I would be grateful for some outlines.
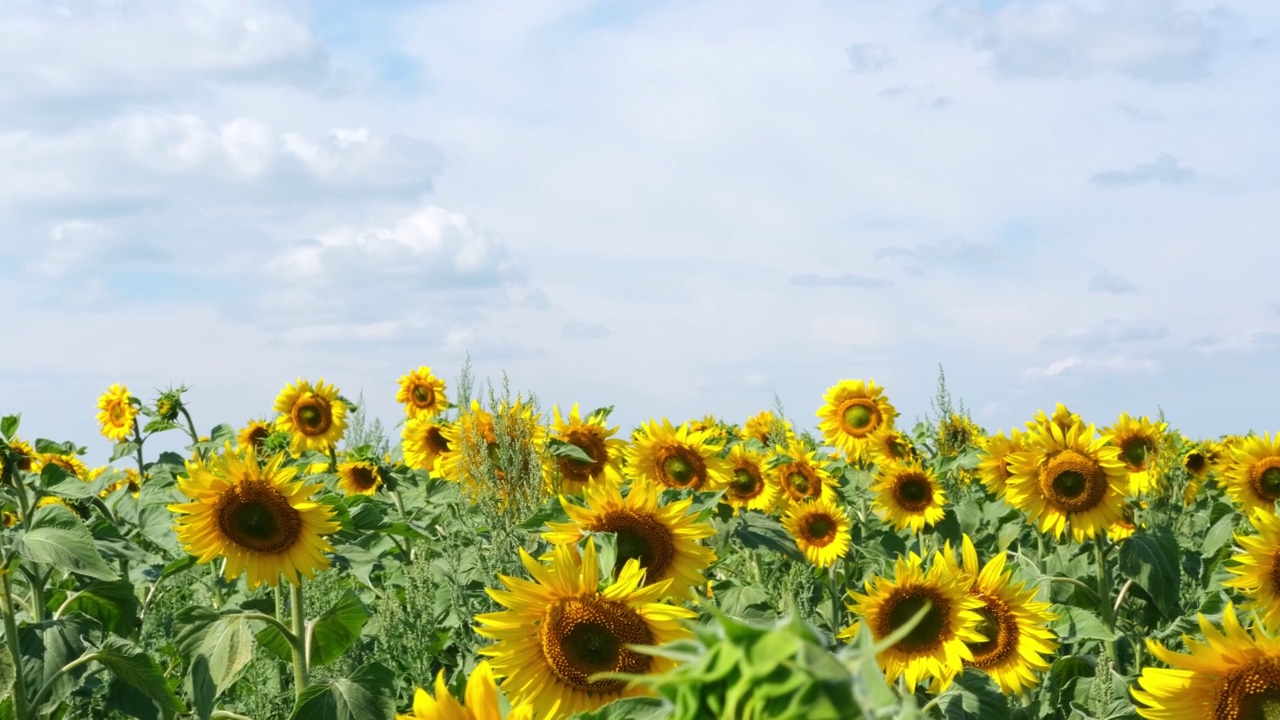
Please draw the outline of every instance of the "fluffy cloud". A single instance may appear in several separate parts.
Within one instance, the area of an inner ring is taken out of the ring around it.
[[[1165,154],[1151,162],[1139,164],[1128,170],[1113,170],[1095,174],[1089,181],[1096,185],[1105,187],[1132,186],[1153,183],[1164,185],[1180,185],[1194,180],[1197,175],[1195,169],[1182,165],[1176,157]]]

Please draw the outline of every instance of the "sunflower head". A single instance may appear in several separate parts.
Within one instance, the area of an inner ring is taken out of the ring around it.
[[[276,421],[277,429],[291,434],[292,439],[290,449],[296,456],[308,450],[315,450],[326,452],[335,446],[345,433],[347,406],[338,396],[338,390],[332,385],[326,385],[322,379],[313,386],[309,381],[299,379],[296,383],[288,386],[282,391],[275,402],[274,409],[282,415]]]
[[[1256,509],[1249,517],[1252,527],[1257,534],[1239,533],[1234,537],[1240,549],[1233,557],[1234,564],[1228,568],[1237,576],[1225,582],[1226,586],[1238,589],[1248,600],[1245,609],[1255,611],[1264,625],[1271,630],[1280,630],[1280,519],[1275,513]]]
[[[240,429],[237,434],[237,448],[252,448],[259,457],[265,456],[266,443],[273,431],[272,423],[264,419],[250,419],[246,426]]]
[[[33,471],[39,472],[46,466],[53,465],[60,468],[73,477],[83,480],[91,480],[91,471],[77,456],[69,454],[53,453],[43,453],[37,455],[37,460],[33,465]]]
[[[8,460],[16,471],[32,472],[39,463],[38,455],[29,443],[15,437],[9,440],[9,447]]]
[[[893,578],[877,577],[866,583],[864,594],[850,592],[849,608],[859,619],[839,635],[843,638],[854,638],[865,623],[875,641],[881,641],[902,629],[919,615],[919,620],[904,637],[877,654],[877,660],[891,683],[904,676],[910,692],[923,681],[933,681],[936,692],[942,692],[963,669],[963,662],[974,660],[974,655],[968,644],[981,642],[986,638],[975,630],[981,619],[976,611],[981,607],[980,601],[968,594],[968,577],[956,572],[953,564],[937,552],[926,573],[922,558],[914,553],[897,558]]]
[[[724,487],[729,479],[729,463],[719,455],[723,446],[706,431],[694,431],[686,424],[676,428],[664,417],[661,421],[652,420],[642,425],[643,431],[626,451],[627,466],[638,481],[652,484],[661,488],[691,489],[697,491],[713,491]]]
[[[742,428],[742,439],[755,439],[767,448],[773,444],[784,443],[794,437],[794,432],[789,422],[779,417],[769,410],[765,410],[747,419]]]
[[[178,517],[174,528],[184,549],[203,563],[224,558],[224,578],[232,581],[247,570],[249,587],[278,584],[281,575],[294,584],[328,566],[329,560],[323,553],[333,551],[323,536],[340,529],[330,505],[310,499],[323,486],[307,485],[294,479],[298,468],[282,466],[284,455],[278,455],[262,466],[250,447],[235,452],[228,443],[224,453],[205,464],[188,464],[186,478],[179,481],[178,488],[190,501],[168,506]]]
[[[175,422],[184,407],[181,395],[188,389],[184,386],[177,388],[172,388],[161,393],[155,402],[154,407],[156,416],[168,422]]]
[[[659,645],[690,635],[680,621],[693,617],[694,611],[658,602],[667,591],[666,582],[641,586],[643,573],[637,560],[628,561],[611,585],[601,591],[595,542],[588,540],[579,564],[568,545],[556,546],[549,566],[542,565],[521,548],[521,559],[533,582],[500,576],[509,590],[489,590],[490,597],[508,610],[476,616],[478,634],[497,641],[479,652],[489,658],[495,674],[505,677],[500,687],[514,703],[529,703],[537,717],[566,717],[585,710],[592,710],[621,697],[646,693],[646,689],[615,679],[592,679],[596,674],[609,672],[640,675],[664,672],[675,664],[671,660],[635,651],[635,645]]]
[[[1010,473],[1009,461],[1012,454],[1026,450],[1027,434],[1013,428],[1008,438],[1001,431],[987,439],[981,451],[978,469],[979,475],[991,495],[998,497],[1003,495]]]
[[[579,406],[575,402],[567,418],[562,416],[557,405],[553,407],[552,437],[581,451],[590,461],[568,455],[548,454],[553,467],[549,468],[553,474],[558,473],[561,492],[577,493],[589,483],[602,480],[621,481],[621,460],[627,441],[613,437],[618,431],[617,427],[610,428],[606,426],[604,413],[593,413],[584,420],[580,415]]]
[[[100,424],[102,435],[113,442],[124,442],[133,428],[138,411],[138,405],[125,386],[118,384],[114,384],[99,398],[97,419]]]
[[[449,407],[444,380],[433,375],[429,367],[422,366],[399,378],[399,387],[396,397],[397,402],[403,404],[408,417],[426,416],[428,418],[434,417],[444,412]]]
[[[730,476],[722,501],[731,507],[736,515],[740,510],[749,509],[770,512],[778,502],[781,491],[774,473],[768,471],[765,467],[766,459],[764,455],[748,448],[745,444],[739,443],[732,447],[728,456]]]
[[[869,458],[870,436],[882,426],[892,425],[897,415],[896,410],[885,397],[882,389],[872,380],[843,380],[828,390],[824,398],[824,405],[816,412],[820,420],[819,427],[826,442],[846,453],[851,462]]]
[[[1027,431],[1034,434],[1038,431],[1042,434],[1050,433],[1050,426],[1056,425],[1064,434],[1072,427],[1078,424],[1083,424],[1080,416],[1072,412],[1063,403],[1058,403],[1052,416],[1047,415],[1041,410],[1037,410],[1033,420],[1026,423]]]
[[[979,446],[983,435],[981,429],[965,414],[952,412],[947,417],[940,420],[937,427],[938,449],[941,455],[949,457],[957,455],[966,448]]]
[[[912,439],[901,431],[890,426],[882,426],[870,436],[870,456],[873,463],[879,467],[916,460],[920,457]]]
[[[446,435],[449,431],[449,423],[430,418],[413,417],[406,420],[402,430],[402,450],[406,464],[412,468],[435,471],[437,460],[450,450],[451,446]]]
[[[829,500],[820,499],[791,504],[781,522],[810,562],[819,567],[828,567],[847,554],[851,544],[851,522],[845,510]]]
[[[365,461],[351,461],[338,464],[338,486],[346,494],[374,495],[382,483],[382,478],[378,468],[374,463]]]
[[[1156,474],[1153,470],[1164,441],[1167,424],[1162,422],[1154,423],[1145,416],[1135,419],[1126,412],[1121,415],[1115,424],[1100,431],[1104,438],[1119,450],[1119,457],[1129,474],[1129,493],[1135,496],[1152,491],[1155,486]]]
[[[1273,439],[1269,433],[1263,436],[1253,436],[1243,439],[1232,452],[1231,461],[1225,474],[1226,492],[1235,503],[1248,513],[1258,509],[1274,511],[1275,503],[1280,497],[1280,433]]]
[[[873,505],[882,519],[894,526],[898,530],[909,528],[914,532],[920,532],[927,526],[931,526],[945,518],[946,494],[933,472],[918,461],[887,466],[879,470],[877,478],[871,489],[874,496]]]
[[[502,720],[499,694],[490,664],[482,660],[468,677],[465,692],[465,705],[455,700],[449,692],[442,669],[436,677],[434,697],[422,688],[417,688],[414,695],[413,710],[412,714],[397,714],[397,720]],[[514,707],[504,720],[533,720],[532,708],[526,704]]]
[[[1032,432],[1028,442],[1029,450],[1010,455],[1009,466],[1011,471],[1005,498],[1039,524],[1040,530],[1060,538],[1069,525],[1073,538],[1078,542],[1095,537],[1121,518],[1128,485],[1128,474],[1118,456],[1120,451],[1104,438],[1097,437],[1094,426],[1073,425],[1065,433],[1056,423],[1050,423]]]
[[[822,465],[817,451],[810,450],[798,439],[779,446],[775,446],[768,460],[771,472],[781,490],[781,498],[784,503],[800,502],[817,499],[835,500],[836,494],[836,480]]]

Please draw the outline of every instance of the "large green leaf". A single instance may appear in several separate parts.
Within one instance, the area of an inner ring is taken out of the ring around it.
[[[947,720],[1006,720],[1009,716],[1009,707],[1007,699],[988,675],[970,668],[957,677],[946,693],[939,698],[939,705],[943,711],[943,717]]]
[[[23,626],[19,632],[19,643],[22,660],[21,673],[31,701],[35,701],[35,695],[47,685],[50,690],[42,703],[32,709],[44,716],[54,710],[79,684],[89,666],[82,666],[68,673],[61,673],[61,668],[83,654],[86,646],[84,638],[99,628],[97,621],[79,613],[69,613],[57,619]]]
[[[149,654],[131,642],[115,636],[107,636],[99,647],[90,651],[95,660],[109,669],[116,677],[136,690],[155,704],[167,718],[183,709],[183,705],[165,680],[164,672]]]
[[[1114,632],[1110,631],[1096,615],[1078,607],[1062,605],[1053,605],[1051,609],[1057,615],[1057,619],[1053,622],[1053,626],[1058,635],[1065,641],[1069,642],[1088,639],[1105,641],[1114,639],[1118,637]]]
[[[60,505],[49,505],[37,509],[33,514],[30,529],[21,535],[16,545],[17,552],[23,558],[34,562],[43,563],[101,580],[115,580],[119,575],[108,566],[98,551],[88,528],[68,509]]]
[[[298,699],[289,720],[391,720],[395,714],[395,681],[393,671],[379,663],[371,663],[360,668],[347,678],[337,678],[306,688]]]
[[[20,415],[7,415],[0,419],[0,435],[7,439],[12,438],[18,429],[20,421]]]
[[[1166,527],[1157,527],[1145,533],[1137,534],[1125,540],[1120,547],[1118,567],[1121,573],[1142,588],[1161,614],[1170,620],[1179,616],[1180,566],[1179,562],[1180,552],[1176,540]]]
[[[95,619],[109,632],[125,636],[131,635],[136,627],[139,604],[132,584],[124,579],[112,581],[93,581],[81,589],[72,591],[66,594],[56,594],[52,599],[51,606],[65,605],[64,612],[77,611]]]
[[[327,665],[338,659],[358,638],[371,615],[368,609],[353,590],[347,589],[335,603],[315,620],[311,633],[310,654],[310,666],[315,667]]]

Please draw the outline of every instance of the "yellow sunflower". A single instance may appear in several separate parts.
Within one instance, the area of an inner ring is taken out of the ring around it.
[[[264,443],[273,431],[273,426],[269,421],[262,419],[251,419],[246,426],[240,429],[237,434],[237,447],[241,449],[252,447],[257,455],[262,456],[264,449]]]
[[[645,573],[644,585],[667,582],[672,598],[683,598],[690,590],[705,583],[703,572],[716,558],[714,550],[700,544],[700,540],[715,535],[715,530],[709,522],[698,522],[696,516],[689,513],[691,498],[660,506],[658,489],[648,484],[633,485],[624,500],[619,484],[611,482],[589,484],[584,491],[585,507],[578,506],[562,495],[560,503],[572,521],[567,523],[547,522],[550,531],[542,535],[552,545],[574,545],[588,532],[608,532],[616,535],[617,573],[628,560],[637,560]]]
[[[560,492],[577,493],[589,483],[604,480],[621,482],[621,461],[627,442],[614,436],[619,428],[608,428],[603,417],[590,416],[585,420],[580,416],[579,405],[574,403],[567,418],[562,416],[557,405],[553,407],[552,437],[570,445],[575,446],[593,460],[589,462],[566,456],[556,456],[548,453],[549,471],[559,472]]]
[[[874,495],[873,505],[882,519],[893,525],[896,530],[910,528],[912,532],[921,532],[925,526],[931,526],[945,518],[946,493],[932,471],[917,462],[889,466],[880,470],[871,490]]]
[[[1182,465],[1189,477],[1189,481],[1184,489],[1183,498],[1185,505],[1192,505],[1209,475],[1217,469],[1220,458],[1220,451],[1215,443],[1208,442],[1203,444],[1194,444],[1184,453]]]
[[[119,472],[122,477],[106,486],[100,493],[100,497],[106,498],[117,491],[123,489],[127,489],[134,498],[139,497],[141,481],[138,471],[133,468],[126,468]]]
[[[636,559],[627,563],[612,584],[601,592],[598,588],[600,581],[595,543],[588,539],[581,563],[576,563],[569,546],[556,546],[551,564],[545,568],[521,548],[521,559],[533,581],[498,575],[509,590],[488,590],[491,597],[508,610],[476,616],[476,633],[498,642],[478,651],[489,658],[495,674],[504,677],[500,687],[514,703],[530,703],[537,718],[567,717],[575,713],[595,709],[621,697],[648,694],[647,689],[614,679],[589,680],[596,673],[659,674],[675,666],[671,659],[639,653],[630,647],[636,645],[660,645],[689,636],[690,632],[680,621],[695,617],[694,611],[658,602],[668,592],[667,581],[641,587],[644,573]]]
[[[134,404],[127,388],[119,384],[113,384],[99,399],[97,405],[99,409],[97,419],[101,426],[101,435],[114,442],[124,442],[133,428],[138,409]]]
[[[448,430],[448,423],[439,422],[429,417],[414,417],[407,419],[402,430],[402,448],[405,461],[409,467],[426,470],[432,472],[436,470],[436,461],[450,450],[451,446],[445,434]]]
[[[1225,476],[1225,488],[1228,495],[1246,514],[1256,509],[1274,512],[1276,499],[1280,499],[1280,432],[1273,439],[1269,433],[1263,436],[1253,436],[1243,439],[1233,451]]]
[[[664,487],[702,491],[715,491],[725,486],[729,480],[729,462],[720,456],[722,445],[713,441],[707,431],[694,431],[685,424],[676,429],[665,417],[661,422],[651,420],[641,426],[643,432],[626,450],[627,467],[639,482],[652,484],[660,488]]]
[[[780,418],[771,411],[765,410],[747,419],[742,429],[742,439],[755,439],[767,447],[776,442],[784,442],[794,438],[794,432],[790,423],[784,419]]]
[[[247,570],[250,590],[262,584],[276,586],[282,573],[292,584],[299,584],[301,574],[310,577],[331,564],[325,553],[333,549],[323,536],[340,528],[329,505],[309,499],[322,485],[307,485],[294,479],[298,468],[281,466],[285,455],[279,454],[261,468],[252,449],[233,451],[228,442],[225,452],[205,465],[187,464],[188,477],[179,480],[178,489],[192,501],[167,506],[179,516],[174,527],[185,550],[204,564],[220,557],[225,558],[224,576],[229,582]]]
[[[728,427],[712,414],[708,414],[699,419],[689,420],[686,424],[689,428],[691,432],[703,432],[708,437],[723,444],[728,439],[729,433]]]
[[[434,697],[422,688],[416,688],[413,705],[413,712],[409,714],[398,714],[396,720],[504,720],[500,706],[498,693],[491,667],[487,661],[481,661],[468,677],[465,692],[465,706],[453,698],[444,679],[444,672],[440,671],[436,678]],[[505,720],[532,720],[532,706],[520,705],[511,709]]]
[[[36,461],[33,465],[33,472],[41,472],[45,466],[56,465],[75,478],[83,480],[89,480],[91,476],[90,470],[77,456],[52,453],[43,453],[37,455]]]
[[[429,418],[434,417],[444,412],[448,407],[445,381],[433,375],[429,367],[422,366],[400,377],[396,400],[404,405],[407,416],[411,418],[422,416]]]
[[[939,421],[937,429],[939,455],[948,456],[955,456],[968,447],[977,447],[983,436],[981,429],[966,415],[953,412],[947,417]]]
[[[1119,457],[1119,449],[1107,443],[1105,438],[1095,437],[1095,426],[1074,425],[1065,433],[1057,423],[1049,423],[1032,432],[1029,441],[1029,450],[1010,455],[1009,466],[1011,471],[1005,496],[1006,500],[1023,511],[1032,522],[1038,522],[1040,530],[1060,538],[1069,525],[1073,539],[1078,542],[1095,537],[1121,518],[1128,484],[1127,472]]]
[[[1037,410],[1034,420],[1026,423],[1027,431],[1032,434],[1039,430],[1044,434],[1049,434],[1051,425],[1059,426],[1064,435],[1073,426],[1079,424],[1083,425],[1080,416],[1072,412],[1063,403],[1057,403],[1053,416],[1048,416],[1041,410]]]
[[[1268,628],[1280,630],[1280,518],[1271,512],[1256,509],[1249,518],[1258,535],[1237,534],[1235,538],[1242,549],[1233,556],[1234,564],[1228,569],[1237,576],[1225,582],[1226,586],[1237,588],[1249,601],[1243,608],[1254,611]]]
[[[1114,542],[1118,543],[1133,536],[1137,529],[1135,515],[1132,501],[1127,501],[1124,506],[1122,517],[1107,528],[1106,533],[1109,539]]]
[[[913,441],[908,435],[886,424],[870,435],[870,459],[878,467],[919,459],[919,454],[916,449]]]
[[[739,443],[732,447],[728,457],[731,477],[721,501],[732,507],[735,515],[741,510],[746,509],[770,512],[778,502],[781,490],[774,475],[765,469],[765,456],[747,448],[745,444]]]
[[[816,413],[820,419],[819,428],[828,444],[845,452],[851,463],[868,457],[870,447],[869,436],[884,425],[892,426],[897,413],[874,381],[842,380],[829,389],[824,398],[824,404]]]
[[[15,469],[19,471],[29,472],[38,467],[39,461],[39,457],[30,444],[18,438],[14,438],[9,441],[10,453],[9,457]]]
[[[935,691],[941,693],[975,656],[969,645],[982,643],[986,638],[975,630],[983,618],[977,613],[983,603],[968,593],[968,577],[954,571],[954,563],[945,562],[941,553],[936,553],[927,573],[923,567],[923,559],[913,552],[906,556],[897,556],[893,580],[879,576],[865,583],[866,594],[850,592],[849,609],[860,619],[839,634],[844,639],[854,639],[865,622],[875,642],[880,642],[906,625],[917,613],[924,611],[924,616],[906,636],[877,654],[877,660],[890,684],[904,676],[909,691],[913,692],[918,684],[932,680]]]
[[[313,386],[309,381],[299,379],[295,384],[286,386],[275,401],[274,410],[282,414],[276,421],[276,429],[291,433],[291,453],[299,455],[308,450],[327,452],[334,447],[343,436],[347,425],[346,417],[347,407],[338,397],[338,390],[332,385],[326,385],[322,379]]]
[[[1131,497],[1155,491],[1158,478],[1152,466],[1157,461],[1167,423],[1150,421],[1147,417],[1133,418],[1126,412],[1121,414],[1115,425],[1101,429],[1101,434],[1106,440],[1119,449],[1119,457],[1129,474],[1128,490]]]
[[[346,494],[359,494],[373,496],[382,483],[382,478],[376,465],[366,461],[351,461],[338,464],[338,487]]]
[[[1139,715],[1148,720],[1270,720],[1280,716],[1280,639],[1269,637],[1256,627],[1250,632],[1243,628],[1232,605],[1228,604],[1223,612],[1221,632],[1203,614],[1198,617],[1204,641],[1184,635],[1183,640],[1188,653],[1176,653],[1148,638],[1147,645],[1152,654],[1171,668],[1144,668],[1132,691]]]
[[[789,532],[809,561],[819,567],[828,567],[847,554],[851,544],[851,524],[848,514],[841,508],[828,500],[814,500],[792,504],[783,517],[782,525]]]
[[[1014,428],[1007,438],[1001,431],[987,439],[981,451],[978,472],[989,493],[997,498],[1003,495],[1010,475],[1009,462],[1010,456],[1015,453],[1025,451],[1027,435]]]
[[[967,534],[962,537],[961,564],[959,570],[969,578],[968,594],[983,604],[976,611],[980,618],[976,631],[986,639],[967,644],[974,658],[964,661],[965,667],[975,667],[992,677],[1006,695],[1016,695],[1037,685],[1040,680],[1037,674],[1048,670],[1059,646],[1058,638],[1048,626],[1057,616],[1049,611],[1050,603],[1036,602],[1036,588],[1027,589],[1024,582],[1015,583],[1011,571],[1005,570],[1006,556],[1003,552],[995,555],[981,569],[975,547]]]
[[[775,447],[766,461],[770,472],[781,490],[780,500],[784,506],[791,503],[817,499],[824,499],[834,502],[837,496],[836,480],[820,463],[819,452],[809,451],[799,439]]]

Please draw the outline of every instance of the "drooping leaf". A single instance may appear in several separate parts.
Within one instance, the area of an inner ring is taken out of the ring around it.
[[[352,589],[347,589],[336,602],[315,620],[311,635],[311,666],[317,667],[327,665],[338,659],[359,637],[361,632],[371,616],[370,611]]]

